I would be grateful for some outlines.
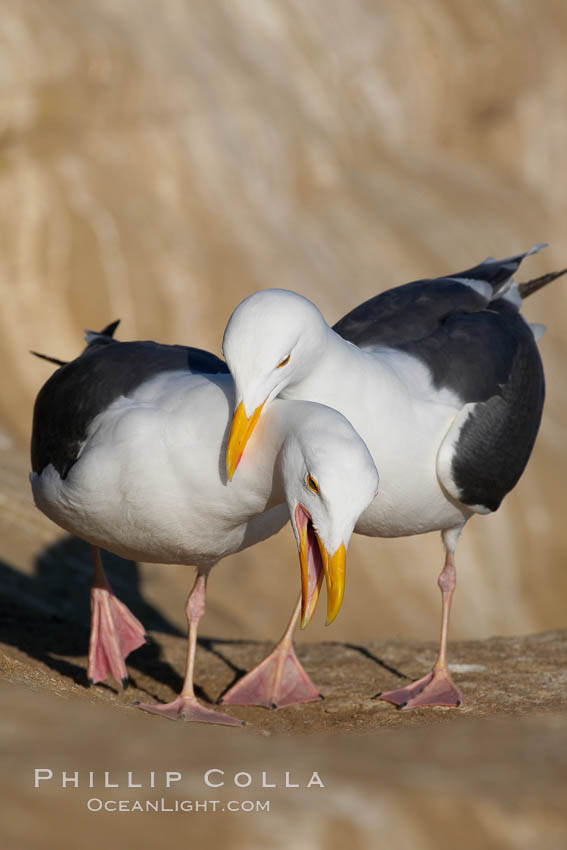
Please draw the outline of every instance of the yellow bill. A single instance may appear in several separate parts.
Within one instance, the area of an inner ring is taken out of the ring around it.
[[[345,580],[346,551],[343,543],[332,556],[329,556],[313,526],[310,515],[302,505],[297,505],[295,519],[299,540],[299,554],[301,574],[302,607],[301,626],[302,630],[309,623],[315,611],[319,597],[323,578],[325,575],[327,588],[327,625],[333,621],[339,612],[344,594]]]
[[[264,402],[256,408],[251,417],[247,418],[243,403],[240,402],[234,414],[231,426],[228,443],[226,457],[226,468],[228,480],[231,481],[241,459],[248,441],[259,419],[263,406]]]
[[[326,626],[334,621],[341,607],[343,599],[345,586],[346,552],[344,544],[341,544],[331,558],[322,544],[318,536],[316,536],[317,541],[320,550],[327,587],[327,613]]]

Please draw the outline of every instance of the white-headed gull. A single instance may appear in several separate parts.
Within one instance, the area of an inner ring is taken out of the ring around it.
[[[564,272],[555,273],[519,286],[512,279],[523,258],[541,248],[539,244],[527,252],[501,260],[488,259],[475,267],[446,277],[413,282],[382,293],[352,310],[331,329],[315,305],[299,294],[282,290],[262,290],[248,297],[234,311],[224,333],[223,352],[236,384],[235,412],[227,454],[227,473],[231,479],[241,458],[257,452],[259,447],[245,444],[275,398],[306,399],[327,404],[343,413],[368,445],[380,475],[380,493],[359,520],[354,530],[365,535],[395,537],[441,530],[447,558],[438,582],[442,593],[442,629],[439,655],[432,672],[409,686],[380,695],[397,706],[460,705],[463,696],[450,677],[446,659],[447,629],[455,581],[454,550],[464,525],[472,515],[494,512],[520,477],[530,456],[540,423],[544,398],[544,374],[536,343],[543,327],[529,325],[520,314],[522,298]]]
[[[166,705],[141,705],[146,710],[172,718],[236,725],[241,721],[198,704],[193,689],[193,669],[199,621],[204,612],[206,581],[212,567],[225,556],[241,550],[276,533],[290,517],[300,555],[302,594],[285,635],[272,654],[224,697],[224,702],[251,702],[279,706],[321,697],[294,654],[291,635],[302,607],[304,622],[313,614],[324,572],[327,578],[330,610],[338,611],[347,545],[359,515],[375,497],[379,479],[368,449],[344,417],[328,406],[300,401],[276,403],[258,428],[253,443],[257,448],[243,464],[238,482],[227,487],[224,459],[233,403],[233,381],[223,361],[199,349],[146,342],[118,342],[112,338],[117,322],[102,331],[87,335],[88,345],[79,357],[57,369],[39,392],[34,411],[31,484],[36,505],[59,526],[93,544],[95,565],[88,675],[95,682],[110,673],[119,680],[126,677],[125,656],[144,641],[144,628],[112,593],[103,573],[98,546],[135,560],[195,565],[198,573],[186,607],[189,629],[186,677],[180,697]]]

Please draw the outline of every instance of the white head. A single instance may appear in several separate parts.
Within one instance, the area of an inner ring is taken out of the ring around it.
[[[323,356],[328,340],[329,328],[318,308],[306,298],[291,291],[272,289],[254,293],[239,304],[229,319],[223,338],[223,353],[235,383],[235,414],[227,454],[227,474],[231,480],[249,438],[263,409],[290,383],[301,380],[309,371],[316,360]]]
[[[288,508],[300,555],[302,583],[302,626],[306,625],[314,612],[323,576],[327,583],[327,623],[332,622],[340,608],[344,591],[346,551],[357,520],[376,495],[378,487],[378,473],[366,445],[345,417],[333,409],[313,402],[280,401],[289,411],[290,430],[283,444],[281,454],[281,469]]]

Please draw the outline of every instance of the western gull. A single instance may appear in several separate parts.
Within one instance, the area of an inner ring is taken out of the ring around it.
[[[211,568],[226,555],[237,552],[278,532],[290,516],[300,555],[302,593],[282,640],[267,659],[225,695],[223,702],[265,704],[274,707],[321,698],[296,657],[291,639],[300,612],[304,621],[312,616],[325,572],[331,609],[341,604],[332,591],[344,569],[346,550],[357,518],[375,496],[379,479],[368,449],[344,417],[329,407],[305,401],[277,402],[257,429],[256,450],[247,458],[236,486],[228,486],[223,462],[233,403],[233,381],[224,362],[206,351],[145,341],[119,342],[112,338],[117,322],[98,333],[87,332],[87,346],[78,358],[66,364],[50,358],[59,366],[40,391],[35,404],[31,448],[32,470],[30,478],[36,506],[58,525],[92,544],[94,560],[88,675],[93,682],[103,680],[107,674],[126,680],[125,657],[145,640],[143,626],[112,593],[101,565],[99,547],[138,561],[195,565],[198,573],[185,607],[189,626],[186,676],[180,697],[165,705],[139,704],[141,709],[172,718],[240,726],[240,720],[199,705],[193,690],[193,670],[199,620],[204,614],[206,582]]]
[[[381,698],[403,708],[431,705],[460,706],[463,696],[450,677],[446,656],[449,613],[456,580],[454,552],[463,527],[471,516],[495,511],[522,474],[532,450],[541,419],[544,397],[544,374],[536,343],[544,328],[528,324],[520,314],[522,298],[559,276],[561,271],[518,286],[512,278],[524,258],[544,246],[538,244],[528,251],[502,260],[488,259],[474,267],[450,276],[412,282],[379,294],[347,314],[331,329],[316,306],[298,294],[283,290],[262,290],[246,298],[234,311],[224,333],[223,354],[235,380],[236,406],[227,453],[227,474],[232,478],[255,424],[277,398],[314,400],[334,407],[346,416],[369,447],[380,476],[380,493],[358,521],[354,531],[371,536],[396,537],[441,530],[446,561],[438,581],[442,596],[442,623],[439,655],[432,671],[411,685],[381,694]],[[258,449],[250,445],[245,456]]]

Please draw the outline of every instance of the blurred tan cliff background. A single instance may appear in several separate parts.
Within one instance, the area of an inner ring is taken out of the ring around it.
[[[33,509],[27,481],[31,413],[35,396],[52,369],[28,353],[31,348],[68,360],[82,349],[84,328],[98,328],[120,317],[120,339],[148,338],[203,347],[219,353],[223,328],[234,306],[250,292],[263,287],[290,287],[317,302],[331,324],[359,302],[392,285],[463,269],[489,256],[506,256],[545,240],[551,246],[521,267],[521,281],[567,265],[567,6],[557,0],[535,3],[493,0],[481,5],[450,0],[413,3],[314,0],[209,2],[130,0],[27,2],[0,0],[0,359],[0,557],[6,568],[34,577],[41,552],[66,536]],[[495,516],[471,520],[457,552],[458,586],[450,635],[464,638],[538,631],[567,625],[566,523],[567,283],[561,279],[526,303],[525,316],[549,328],[540,346],[547,376],[547,401],[539,439],[525,475]],[[435,582],[443,560],[438,534],[384,542],[355,537],[349,550],[347,590],[342,613],[331,629],[324,629],[321,611],[302,639],[365,640],[392,635],[435,639],[439,626],[439,593]],[[229,559],[213,574],[202,635],[277,638],[300,585],[295,546],[289,526],[268,543]],[[192,571],[182,567],[141,566],[141,595],[181,628]],[[68,581],[75,579],[73,558],[68,559]]]

